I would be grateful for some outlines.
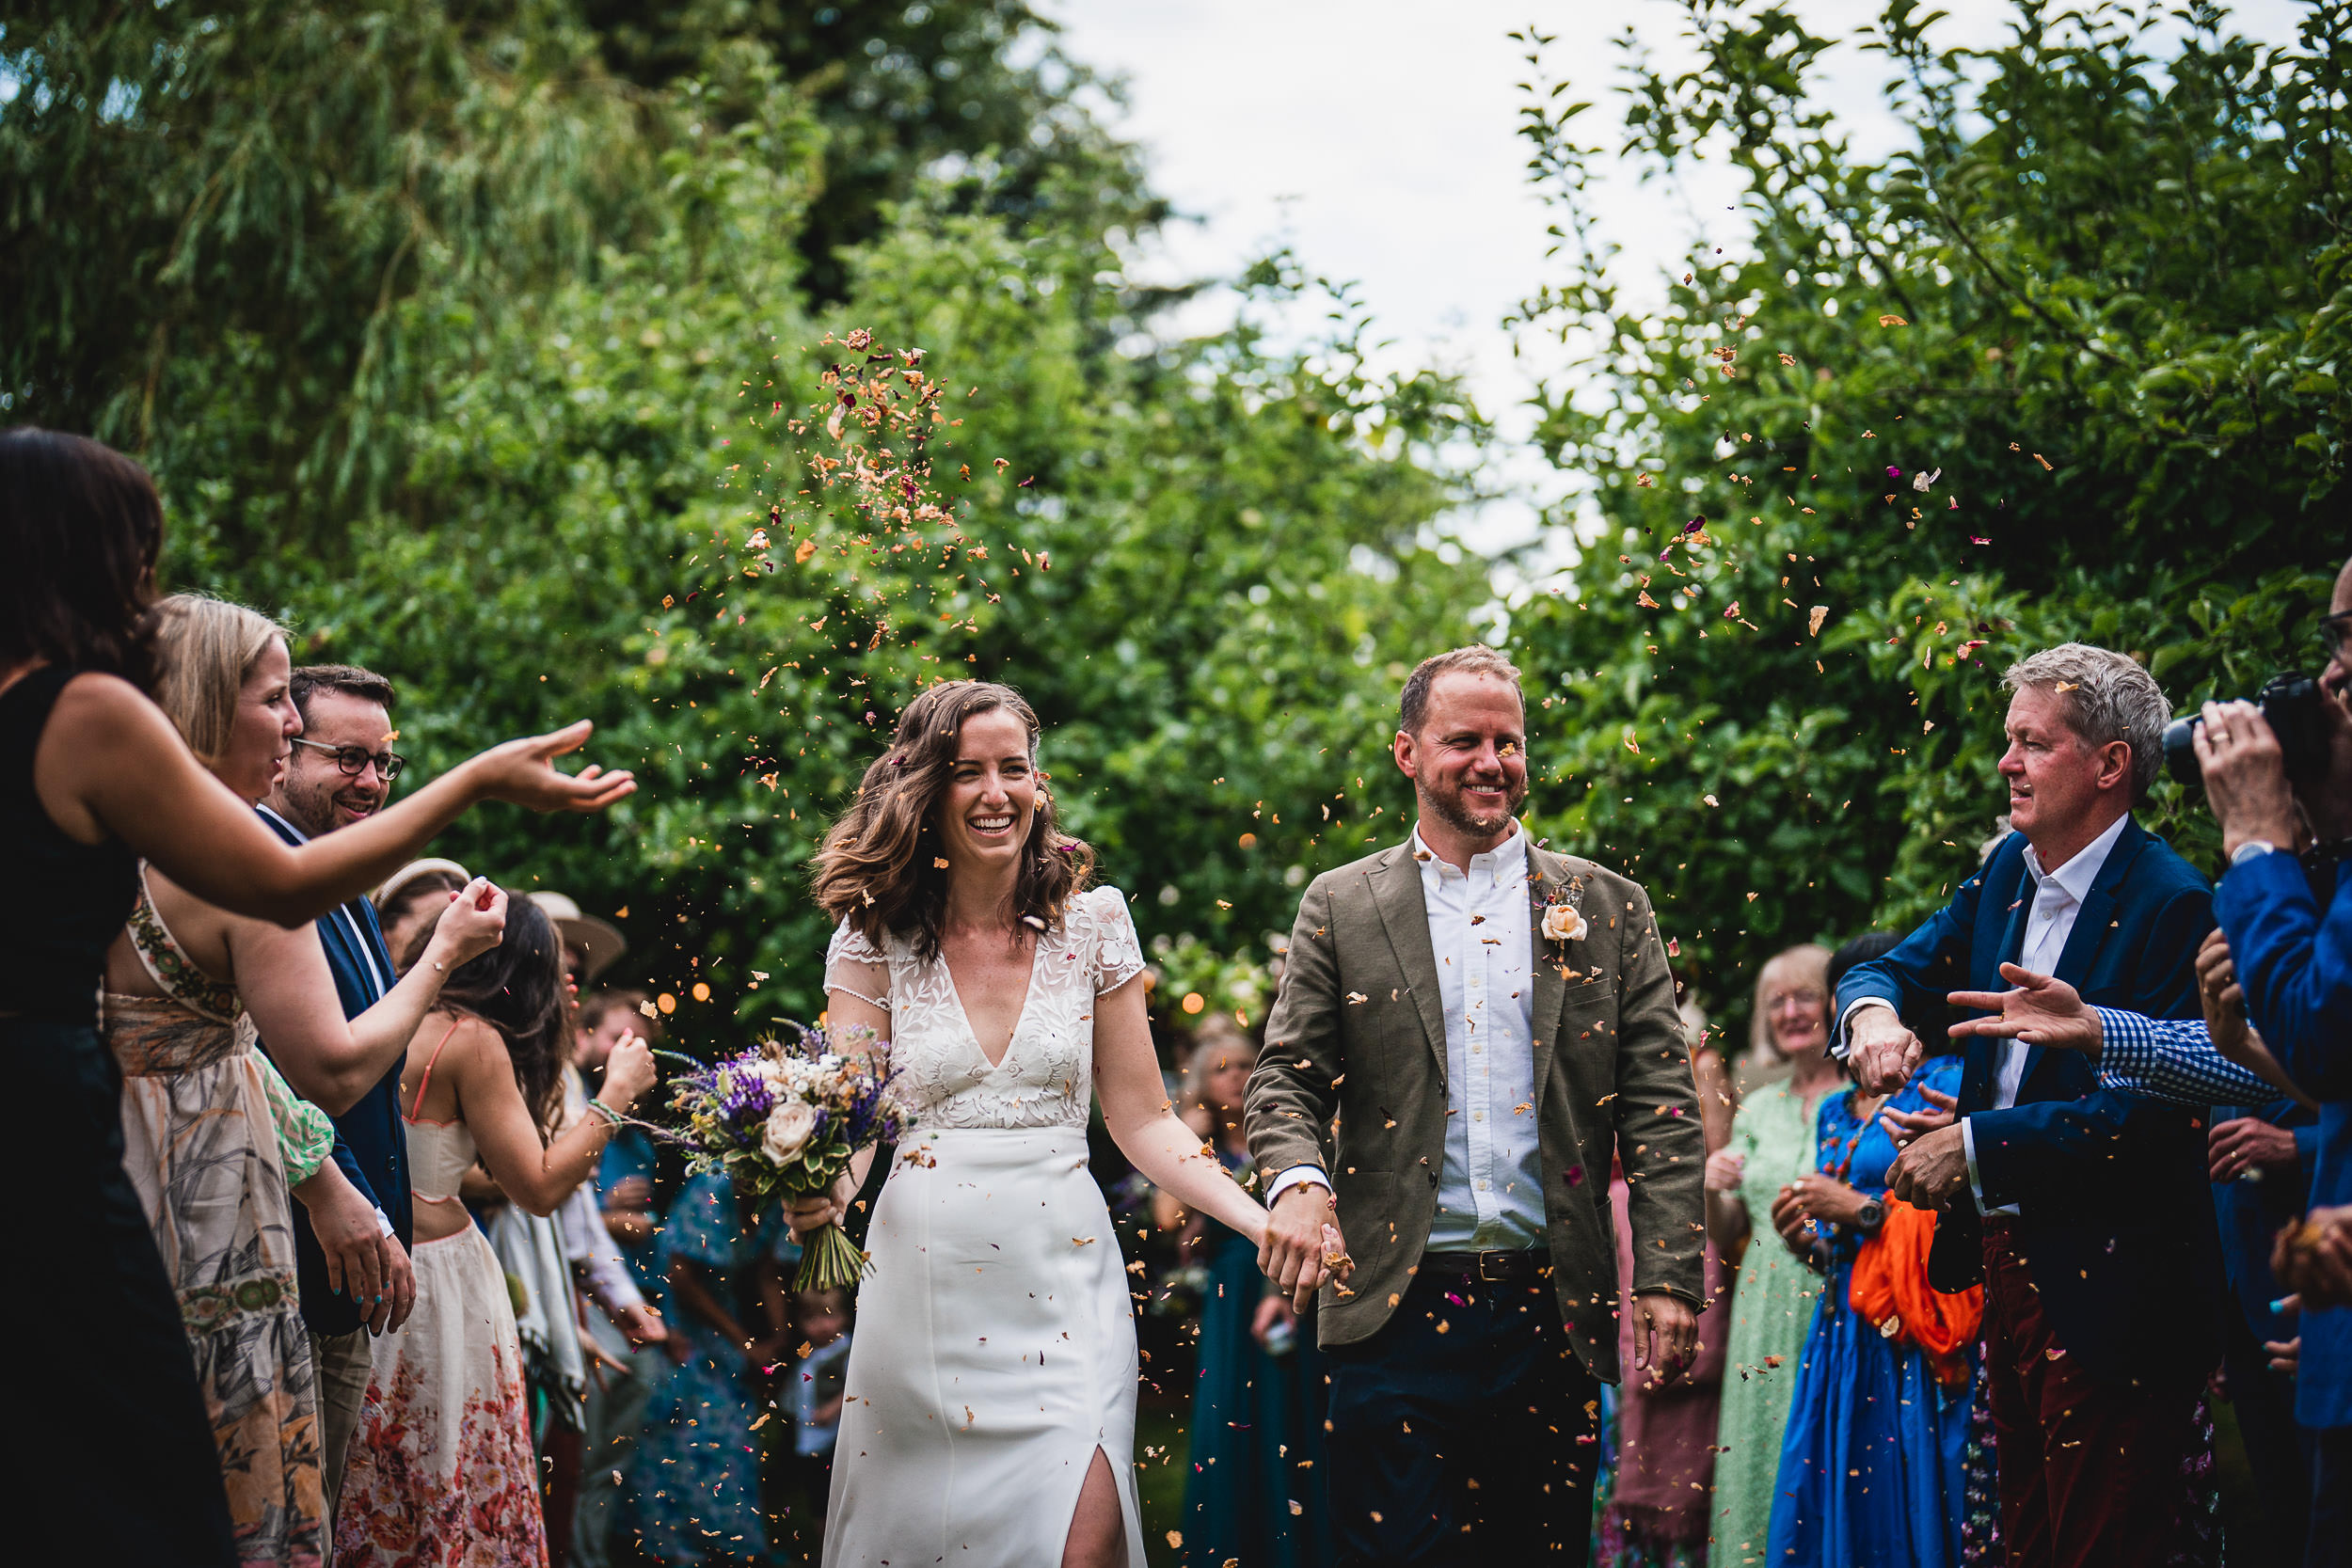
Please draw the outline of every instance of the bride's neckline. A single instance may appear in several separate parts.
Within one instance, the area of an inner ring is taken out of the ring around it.
[[[1022,986],[1022,1000],[998,1052],[992,1056],[980,1037],[966,1005],[944,943],[939,954],[940,967],[967,1039],[991,1072],[1001,1070],[1010,1056],[1033,1001],[1038,965],[1043,943],[1041,938],[1025,942],[1029,961]]]

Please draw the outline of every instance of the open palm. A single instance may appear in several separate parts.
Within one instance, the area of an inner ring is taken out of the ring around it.
[[[2014,988],[2002,992],[1953,991],[1947,998],[1953,1006],[1977,1010],[1982,1015],[1952,1025],[1948,1033],[1955,1037],[1973,1036],[2017,1038],[2031,1044],[2098,1053],[2104,1040],[2098,1017],[2070,984],[2005,961],[1999,974]]]

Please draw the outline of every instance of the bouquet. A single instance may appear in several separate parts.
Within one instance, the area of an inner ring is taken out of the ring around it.
[[[794,1025],[791,1041],[772,1039],[673,1081],[672,1107],[684,1115],[684,1131],[664,1130],[689,1149],[689,1170],[723,1172],[755,1212],[775,1200],[790,1201],[828,1194],[860,1148],[902,1138],[906,1118],[889,1090],[891,1075],[875,1049],[842,1052],[825,1029]],[[806,1235],[796,1287],[806,1291],[853,1287],[871,1266],[836,1222]]]

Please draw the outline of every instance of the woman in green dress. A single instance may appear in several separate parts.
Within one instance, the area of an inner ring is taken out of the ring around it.
[[[1788,1065],[1740,1100],[1729,1143],[1710,1157],[1705,1172],[1708,1238],[1726,1259],[1740,1259],[1726,1348],[1713,1483],[1710,1562],[1728,1568],[1762,1562],[1782,1443],[1803,1345],[1813,1316],[1819,1279],[1780,1243],[1770,1223],[1772,1200],[1789,1184],[1814,1168],[1816,1110],[1822,1094],[1841,1082],[1839,1067],[1827,1053],[1830,998],[1826,983],[1828,951],[1811,943],[1784,950],[1763,966],[1756,990],[1751,1057],[1767,1068]]]

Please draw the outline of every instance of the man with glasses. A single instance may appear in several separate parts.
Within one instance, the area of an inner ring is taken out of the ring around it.
[[[2220,825],[2228,865],[2213,905],[2229,947],[2211,947],[2201,961],[2223,1008],[2237,1003],[2293,1085],[2320,1104],[2307,1223],[2280,1245],[2275,1259],[2281,1284],[2301,1293],[2299,1365],[2296,1369],[2296,1419],[2313,1438],[2315,1459],[2306,1564],[2352,1564],[2352,562],[2345,563],[2319,628],[2330,660],[2321,677],[2329,759],[2323,773],[2305,784],[2289,781],[2277,737],[2255,705],[2244,702],[2208,704],[2195,743],[2209,802]],[[1952,1003],[1991,1012],[1962,1026],[1971,1033],[2012,1037],[2090,1053],[2106,1074],[2145,1074],[2153,1091],[2184,1100],[2245,1100],[2265,1092],[2264,1081],[2217,1054],[2209,1022],[2176,1023],[2085,1004],[2074,989],[2040,973],[2005,965],[2008,993],[1953,993]]]
[[[336,1159],[353,1183],[378,1206],[385,1298],[372,1303],[334,1292],[327,1283],[325,1255],[297,1204],[294,1217],[300,1301],[319,1376],[325,1497],[330,1524],[371,1370],[370,1332],[399,1326],[414,1302],[414,1283],[406,1250],[412,1237],[412,1207],[398,1096],[405,1051],[388,1063],[311,1060],[272,1053],[294,1089],[331,1111],[338,1104]],[[299,667],[292,674],[289,692],[305,723],[278,782],[258,813],[288,844],[298,844],[364,819],[384,808],[404,760],[389,749],[395,689],[386,677],[355,666]],[[390,990],[397,977],[371,904],[363,897],[335,909],[315,923],[346,1018],[358,1017]]]

